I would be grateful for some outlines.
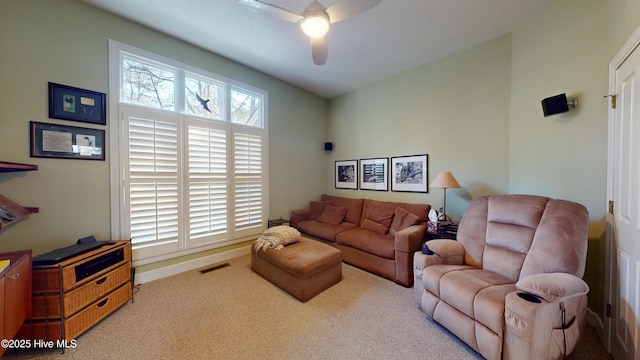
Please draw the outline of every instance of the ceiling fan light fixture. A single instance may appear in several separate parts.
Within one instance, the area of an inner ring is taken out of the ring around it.
[[[329,28],[329,19],[327,14],[323,10],[317,9],[319,10],[310,10],[304,13],[304,18],[300,21],[300,26],[303,32],[308,36],[312,38],[319,38],[324,36],[328,32]]]

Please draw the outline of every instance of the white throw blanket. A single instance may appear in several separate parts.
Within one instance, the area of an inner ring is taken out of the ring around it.
[[[297,229],[287,226],[276,226],[266,230],[256,241],[256,250],[261,250],[265,251],[269,248],[276,250],[280,250],[285,246],[300,241],[301,235]]]

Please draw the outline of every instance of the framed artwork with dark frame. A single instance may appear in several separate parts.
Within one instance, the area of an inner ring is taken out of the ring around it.
[[[30,157],[53,158],[95,160],[105,160],[105,130],[99,129],[94,129],[30,121]]]
[[[76,121],[102,125],[106,125],[106,94],[102,93],[49,82],[49,117],[51,118]]]
[[[360,159],[360,190],[388,191],[388,158],[372,158],[368,159]]]
[[[427,182],[428,180],[428,157],[427,153],[422,155],[418,155],[394,157],[391,158],[391,191],[400,192],[413,192],[428,193],[428,188]]]
[[[335,189],[350,189],[357,190],[358,186],[358,160],[342,160],[340,161],[335,161]]]

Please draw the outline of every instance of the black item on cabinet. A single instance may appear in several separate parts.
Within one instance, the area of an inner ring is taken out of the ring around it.
[[[39,255],[33,258],[33,266],[51,265],[86,252],[108,244],[113,244],[109,241],[99,241],[97,242],[89,242],[76,244],[62,248],[57,249],[47,253]]]

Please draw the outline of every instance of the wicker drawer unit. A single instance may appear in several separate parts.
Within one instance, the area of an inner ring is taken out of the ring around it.
[[[131,245],[129,241],[117,241],[112,244],[106,245],[52,265],[33,266],[32,307],[32,317],[25,322],[18,335],[19,338],[26,339],[54,341],[61,340],[73,340],[110,314],[132,299]]]

